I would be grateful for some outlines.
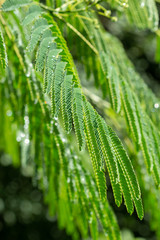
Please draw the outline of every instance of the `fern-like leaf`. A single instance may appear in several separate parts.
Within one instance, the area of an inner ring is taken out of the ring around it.
[[[83,107],[82,94],[81,89],[77,88],[74,88],[73,90],[72,107],[72,113],[74,125],[76,136],[78,141],[79,149],[81,150],[85,143],[84,131],[83,114]]]
[[[111,150],[111,146],[109,145],[108,136],[107,136],[104,128],[102,119],[97,115],[98,131],[100,138],[101,142],[102,150],[109,175],[112,187],[115,200],[117,206],[120,206],[122,201],[122,195],[120,181],[119,176],[119,172],[116,158],[115,157]]]
[[[57,61],[58,61],[59,53],[63,50],[59,49],[56,49],[55,45],[53,44],[51,45],[50,46],[49,51],[47,57],[45,65],[44,76],[44,85],[43,83],[44,94],[47,90],[47,93],[49,93],[51,89],[51,84],[52,86],[52,91],[54,91],[53,88],[54,73]]]
[[[51,36],[49,37],[44,37],[39,46],[39,48],[37,52],[36,65],[36,70],[41,71],[42,71],[44,67],[44,63],[46,58],[46,54],[48,51],[52,42],[53,42],[54,38]]]
[[[31,0],[6,0],[2,5],[2,10],[5,11],[11,11],[23,6],[27,5],[31,3]]]
[[[98,147],[98,140],[99,140],[96,136],[95,131],[94,133],[95,125],[94,127],[95,118],[95,114],[92,108],[89,103],[85,102],[84,103],[84,115],[85,129],[85,133],[87,141],[87,144],[89,152],[91,158],[94,171],[98,188],[101,200],[105,200],[106,196],[106,184],[104,171],[103,166],[101,163],[100,159],[102,159],[100,150]]]
[[[43,12],[41,8],[38,6],[34,5],[30,7],[28,11],[26,16],[23,21],[22,24],[23,25],[25,26],[29,24],[35,19],[39,17]]]
[[[140,193],[137,197],[137,189],[139,186],[130,161],[126,153],[116,135],[113,138],[113,133],[108,130],[108,127],[104,121],[102,121],[95,111],[86,100],[82,93],[78,76],[75,70],[73,62],[61,33],[55,22],[46,15],[44,20],[42,17],[36,20],[32,29],[30,42],[31,48],[34,50],[39,41],[38,51],[36,51],[37,59],[36,65],[39,70],[44,71],[44,92],[49,93],[51,88],[51,108],[56,120],[61,106],[63,121],[67,121],[64,125],[67,132],[71,129],[72,119],[80,151],[84,145],[86,140],[91,158],[99,193],[102,200],[106,199],[106,185],[104,160],[106,163],[111,180],[111,181],[116,203],[119,206],[122,200],[122,193],[123,193],[127,208],[130,213],[132,213],[133,207],[132,201],[136,203],[136,199],[141,200]],[[107,68],[112,65],[110,60],[107,61],[106,49],[105,47],[103,57],[101,55],[101,62],[104,57],[106,66],[104,64],[105,74],[115,81],[110,87],[112,91],[112,97],[113,105],[117,111],[120,111],[121,105],[120,92],[118,74],[111,71]],[[105,43],[101,33],[100,39],[97,34],[96,43],[102,49],[101,42],[104,47]],[[140,209],[136,210],[141,218]],[[56,37],[54,44],[52,41],[52,37]],[[120,175],[120,171],[124,174],[124,179]],[[116,100],[120,98],[120,103]],[[68,108],[65,114],[63,112]],[[103,141],[107,141],[104,145]],[[126,186],[127,191],[124,190]],[[116,150],[116,144],[118,145]],[[110,148],[111,150],[105,149]]]
[[[71,112],[72,104],[72,80],[73,76],[71,75],[66,75],[62,84],[61,97],[61,105],[63,121],[66,132],[69,133],[71,131],[72,127],[72,110]]]
[[[107,83],[110,95],[111,103],[114,110],[118,113],[120,112],[121,108],[121,101],[120,90],[118,77],[119,78],[118,74],[114,71],[114,70],[107,53],[106,55],[106,53],[103,50],[100,54],[101,63],[103,71],[107,78]]]
[[[115,154],[120,165],[124,176],[125,176],[126,180],[130,190],[130,193],[134,202],[137,212],[139,218],[142,219],[143,217],[143,208],[142,204],[140,188],[132,165],[130,160],[119,139],[110,127],[108,127],[108,132],[110,136],[112,146],[113,146]]]
[[[37,20],[34,25],[33,28],[31,35],[31,36],[28,47],[27,48],[28,51],[31,52],[34,50],[38,42],[41,38],[43,34],[44,31],[50,27],[45,19],[41,19],[41,18]]]
[[[61,96],[61,87],[63,80],[64,82],[65,73],[66,75],[65,70],[65,68],[67,63],[65,62],[61,62],[57,63],[55,70],[54,81],[54,91],[55,97],[54,101],[55,105],[55,117],[57,117],[60,109],[60,105],[61,101],[60,102]]]
[[[123,105],[125,114],[126,114],[126,118],[128,122],[129,127],[134,138],[136,143],[140,144],[140,128],[136,112],[136,108],[135,103],[133,99],[132,94],[130,91],[129,87],[127,87],[125,81],[121,80],[122,82],[121,86],[122,96]]]

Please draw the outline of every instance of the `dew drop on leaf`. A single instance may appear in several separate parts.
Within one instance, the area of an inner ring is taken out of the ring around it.
[[[159,108],[159,104],[157,103],[155,103],[154,106],[154,108],[158,109]]]
[[[145,5],[145,3],[143,2],[141,2],[141,7],[142,9]]]

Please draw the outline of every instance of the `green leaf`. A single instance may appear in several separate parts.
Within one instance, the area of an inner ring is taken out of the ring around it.
[[[38,49],[37,53],[36,64],[36,70],[38,71],[42,71],[44,67],[44,63],[46,59],[47,54],[51,44],[53,42],[54,38],[51,36],[49,37],[44,37],[41,42]]]
[[[80,151],[81,150],[85,143],[84,130],[83,113],[83,108],[82,93],[80,88],[74,88],[73,90],[72,107],[72,112],[74,127],[78,143],[79,147]]]
[[[42,36],[44,31],[48,29],[50,27],[45,19],[40,18],[40,19],[37,20],[34,25],[32,29],[31,35],[28,45],[27,49],[29,53],[30,52],[34,51],[35,48]]]
[[[65,68],[67,63],[65,62],[58,62],[55,69],[54,82],[54,91],[55,97],[54,101],[55,105],[55,117],[57,117],[60,109],[61,97],[61,87],[63,80],[64,82],[65,73],[66,75],[65,70]]]
[[[65,76],[64,80],[62,84],[61,95],[61,105],[63,121],[64,127],[67,133],[69,133],[72,129],[72,83],[73,75],[65,75]]]
[[[47,90],[47,93],[49,93],[51,89],[51,86],[53,87],[54,73],[57,61],[58,61],[59,53],[63,50],[59,49],[56,49],[56,46],[53,44],[51,44],[49,50],[46,61],[45,65],[44,74],[44,81],[43,86],[44,92],[45,94]],[[53,89],[51,90],[55,91]]]
[[[2,5],[2,10],[5,11],[10,11],[15,10],[20,7],[28,5],[31,3],[31,0],[6,0]]]
[[[34,5],[32,5],[29,9],[27,13],[27,14],[22,22],[22,25],[25,26],[31,23],[32,22],[37,18],[43,13],[42,9],[38,6]]]

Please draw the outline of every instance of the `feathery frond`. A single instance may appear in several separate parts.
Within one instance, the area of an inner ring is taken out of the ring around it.
[[[135,103],[134,96],[134,88],[138,88],[138,84],[136,80],[131,81],[129,73],[130,69],[132,66],[128,61],[124,55],[123,51],[117,41],[113,38],[105,34],[101,26],[94,28],[93,24],[85,19],[79,18],[80,23],[92,43],[98,51],[101,66],[103,71],[106,76],[106,83],[109,90],[109,93],[113,109],[119,112],[123,108],[127,124],[128,125],[130,134],[131,134],[138,150],[140,146],[144,154],[144,158],[147,159],[146,164],[149,172],[152,172],[153,164],[158,178],[158,170],[159,169],[155,168],[156,164],[155,162],[157,158],[156,154],[153,152],[149,154],[146,152],[154,143],[154,139],[150,145],[150,146],[145,142],[150,142],[149,136],[149,134],[145,134],[145,137],[143,136],[144,132],[148,133],[148,127],[151,123],[147,122],[146,125],[145,120],[141,114],[142,109],[136,109],[136,106],[140,104],[137,99]],[[90,12],[84,12],[83,15],[88,18],[93,19],[97,17]],[[118,46],[116,47],[107,46],[105,43],[105,41],[110,43],[110,45],[114,44]],[[145,90],[148,90],[146,86],[140,80],[140,83]],[[140,131],[140,121],[143,125],[143,129],[144,130]],[[124,63],[123,58],[127,62],[128,66]],[[122,64],[118,65],[119,62],[122,62]],[[139,93],[139,89],[136,89],[138,93]],[[116,48],[118,51],[114,52]],[[150,95],[151,96],[149,92],[148,100]],[[118,53],[120,50],[122,53]],[[152,175],[155,175],[154,171]],[[145,96],[146,92],[143,93]],[[154,99],[154,94],[152,96]],[[126,67],[130,67],[129,69]],[[146,115],[146,113],[143,114]]]
[[[4,20],[0,25],[0,62],[3,69],[7,64],[7,57],[2,31],[9,42],[7,49],[13,44],[12,54],[15,53],[13,60],[9,57],[12,61],[4,76],[4,83],[0,83],[0,98],[6,98],[4,105],[0,112],[6,116],[7,107],[11,106],[14,117],[13,122],[18,126],[17,131],[23,133],[20,140],[23,170],[29,163],[29,157],[34,161],[34,180],[44,192],[45,200],[49,204],[50,213],[58,215],[59,226],[65,227],[69,234],[75,234],[75,239],[80,231],[82,238],[87,238],[91,235],[93,239],[98,240],[101,227],[107,239],[121,240],[119,228],[116,219],[107,199],[107,185],[111,184],[115,203],[119,208],[124,198],[124,203],[129,214],[133,213],[135,207],[139,220],[144,217],[139,179],[143,190],[147,191],[144,186],[143,178],[132,162],[119,137],[99,114],[99,109],[91,105],[85,96],[72,56],[67,45],[73,44],[73,53],[77,62],[83,62],[88,78],[94,75],[96,87],[101,87],[103,95],[109,97],[113,111],[125,118],[129,134],[133,141],[136,155],[142,152],[147,171],[146,174],[152,174],[154,181],[154,189],[160,187],[160,155],[159,111],[151,112],[149,107],[156,105],[158,109],[160,101],[146,85],[129,60],[119,40],[104,30],[95,13],[102,14],[101,9],[106,14],[105,6],[112,5],[123,10],[130,24],[142,29],[149,29],[154,32],[158,30],[158,17],[156,5],[153,0],[138,1],[138,0],[107,1],[107,5],[102,6],[99,2],[90,3],[86,1],[64,2],[59,0],[56,9],[38,2],[7,0],[3,4],[1,9]],[[86,167],[87,163],[83,159],[83,154],[91,158],[92,168]],[[5,140],[5,134],[0,123],[0,132]],[[77,150],[76,139],[81,154],[77,156]],[[154,192],[152,195],[155,199],[159,194]],[[110,182],[106,182],[108,172]],[[24,6],[23,11],[16,9]],[[17,66],[19,72],[14,74]]]
[[[11,11],[21,7],[27,5],[31,3],[31,0],[6,0],[2,5],[2,10],[5,11]]]
[[[58,63],[55,61],[51,71],[52,72],[51,76],[52,80],[48,79],[48,75],[46,75],[46,68],[45,73],[44,90],[47,86],[51,86],[51,93],[52,113],[57,119],[60,107],[63,109],[60,105],[64,102],[60,100],[62,92],[62,88],[65,80],[65,76],[67,77],[68,73],[72,73],[73,78],[72,79],[75,83],[70,84],[70,90],[68,89],[71,93],[70,100],[72,104],[72,112],[68,112],[68,115],[72,116],[73,118],[74,127],[80,151],[85,145],[85,137],[92,162],[93,167],[101,199],[104,200],[106,195],[106,187],[104,169],[104,164],[103,159],[107,156],[102,156],[107,153],[106,151],[102,152],[100,138],[98,133],[96,120],[94,111],[83,98],[84,98],[82,92],[80,88],[76,86],[76,83],[79,83],[79,79],[77,78],[77,74],[74,70],[74,66],[71,58],[67,49],[64,41],[60,33],[56,31],[56,35],[54,36],[55,40],[55,44],[53,48],[62,49]],[[44,66],[44,62],[48,61],[49,64],[52,64],[49,61],[50,55],[48,55],[48,49],[51,46],[46,44],[44,48],[43,45],[44,40],[46,40],[48,44],[48,38],[51,39],[50,30],[53,28],[57,27],[53,21],[48,23],[50,29],[41,30],[38,35],[43,36],[36,39],[40,39],[39,48],[43,54],[42,60],[40,57],[40,61],[41,66],[38,70],[43,70]],[[121,202],[121,188],[119,183],[116,188],[112,180],[115,196],[115,200],[118,206]],[[42,22],[46,28],[47,24],[46,20],[41,17],[35,20],[33,29],[40,29],[39,23]],[[36,53],[37,57],[36,62],[36,66],[40,54]],[[66,122],[64,125],[71,125],[71,118],[70,122]],[[33,32],[37,30],[32,30],[31,41],[32,41]],[[51,65],[48,65],[48,69],[51,68]],[[130,181],[130,185],[133,180],[133,177]],[[34,46],[39,42],[37,40]],[[117,170],[118,172],[118,168],[116,165]],[[65,74],[65,69],[67,70]],[[108,169],[110,170],[110,166]],[[54,35],[54,29],[53,32]],[[133,189],[133,183],[132,186]],[[130,194],[131,197],[131,191]]]

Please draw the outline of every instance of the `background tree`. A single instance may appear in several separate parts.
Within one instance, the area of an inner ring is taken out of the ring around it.
[[[142,61],[140,70],[136,60],[137,71],[126,54],[122,45],[115,35],[123,40],[123,32],[130,30],[133,36],[144,40],[144,36],[152,37],[143,53],[152,57],[155,44],[155,37],[157,37],[156,61],[159,62],[159,46],[158,11],[154,0],[138,1],[134,0],[92,1],[48,1],[44,2],[24,0],[23,1],[7,0],[1,2],[0,57],[1,63],[0,112],[1,110],[0,126],[1,138],[0,143],[3,162],[8,161],[3,159],[3,155],[7,153],[12,157],[13,165],[20,166],[23,174],[33,176],[33,184],[43,191],[44,200],[49,206],[50,215],[58,217],[59,228],[65,228],[67,233],[75,239],[92,237],[94,239],[121,239],[117,218],[121,226],[121,216],[116,216],[110,205],[117,211],[123,201],[129,214],[133,213],[135,208],[139,219],[143,219],[144,213],[149,214],[149,223],[159,239],[159,190],[160,182],[159,111],[160,101],[158,97],[158,85],[151,90],[145,82],[149,81],[143,67],[148,61]],[[136,59],[140,51],[135,48],[127,54]],[[143,32],[147,28],[151,32]],[[105,195],[108,187],[108,197]],[[86,78],[90,80],[86,83]]]

